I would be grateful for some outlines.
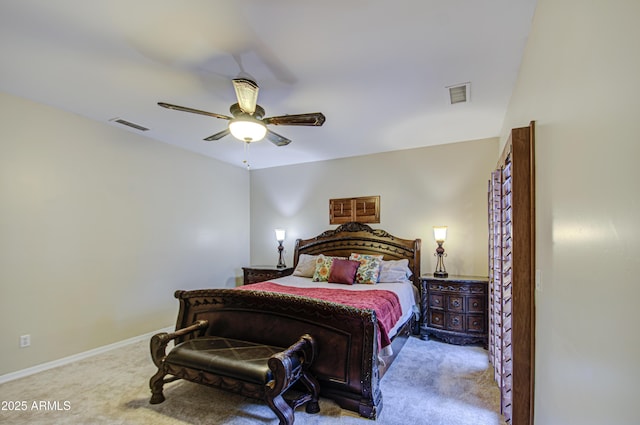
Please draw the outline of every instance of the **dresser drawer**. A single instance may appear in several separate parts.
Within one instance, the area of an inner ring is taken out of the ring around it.
[[[439,328],[444,329],[445,327],[445,315],[443,312],[430,310],[429,315],[429,325],[435,328]]]
[[[481,313],[481,314],[485,312],[485,301],[484,297],[471,296],[467,298],[467,307],[466,311],[469,313]]]
[[[466,317],[462,314],[454,313],[447,313],[446,315],[447,325],[447,329],[453,331],[464,331],[465,322],[464,318]]]
[[[463,312],[464,312],[465,307],[464,306],[464,296],[453,295],[449,295],[447,298],[447,307],[448,311]]]
[[[468,332],[472,332],[485,333],[485,320],[484,316],[480,315],[467,315],[466,319],[467,319],[466,329]]]
[[[441,294],[430,294],[429,297],[429,308],[442,310],[445,306],[445,296]]]

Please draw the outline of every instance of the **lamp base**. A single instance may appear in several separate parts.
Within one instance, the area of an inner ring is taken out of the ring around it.
[[[448,273],[446,272],[434,272],[433,275],[435,277],[444,278],[448,277]]]
[[[285,268],[286,266],[283,257],[283,249],[282,241],[279,241],[278,252],[279,250],[279,258],[277,266],[277,268]]]

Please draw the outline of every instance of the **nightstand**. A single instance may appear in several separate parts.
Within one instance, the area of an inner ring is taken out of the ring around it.
[[[448,343],[460,345],[476,343],[482,343],[486,349],[488,341],[488,278],[477,276],[451,276],[447,278],[440,278],[429,275],[420,276],[421,288],[421,305],[422,315],[421,322],[422,332],[426,337],[432,335]]]
[[[274,279],[285,276],[291,275],[294,271],[294,267],[279,268],[275,266],[263,265],[257,265],[255,266],[243,267],[244,277],[243,285],[245,285]]]

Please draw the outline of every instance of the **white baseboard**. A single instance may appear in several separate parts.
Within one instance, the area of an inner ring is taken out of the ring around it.
[[[47,370],[74,362],[131,344],[150,339],[154,334],[161,332],[172,332],[176,329],[173,327],[168,327],[162,329],[137,336],[83,352],[56,360],[38,365],[25,369],[3,375],[0,375],[0,384],[28,376]]]

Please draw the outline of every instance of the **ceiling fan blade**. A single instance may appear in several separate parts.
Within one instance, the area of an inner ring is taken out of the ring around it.
[[[279,146],[285,146],[292,142],[291,141],[291,140],[284,137],[268,129],[265,137],[270,141],[276,145]]]
[[[287,115],[272,117],[264,118],[263,121],[265,124],[280,125],[288,125],[311,126],[322,126],[325,121],[325,117],[323,113],[318,112],[316,113],[312,113],[291,115]]]
[[[230,133],[230,132],[228,128],[224,130],[210,136],[204,139],[206,141],[211,141],[218,140],[226,136]]]
[[[165,108],[170,109],[198,114],[227,120],[231,120],[233,118],[228,116],[210,112],[181,106],[177,105],[170,104],[162,102],[158,102],[158,105]]]
[[[238,103],[242,111],[248,114],[253,114],[256,109],[257,100],[259,88],[255,82],[244,78],[232,79]]]

